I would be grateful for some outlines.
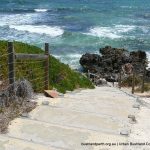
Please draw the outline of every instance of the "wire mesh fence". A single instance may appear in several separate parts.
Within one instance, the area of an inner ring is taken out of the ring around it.
[[[1,50],[0,53],[0,91],[4,91],[11,85],[16,84],[14,83],[18,80],[26,80],[30,82],[35,92],[42,92],[47,89],[48,89],[49,85],[49,47],[48,43],[45,43],[45,54],[28,54],[30,53],[25,54],[21,53],[22,54],[17,54],[15,51],[14,46],[12,42],[8,42],[8,46]]]

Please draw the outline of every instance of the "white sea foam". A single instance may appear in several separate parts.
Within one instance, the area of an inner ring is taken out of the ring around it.
[[[142,26],[138,27],[141,29],[144,34],[148,34],[150,31],[150,27]]]
[[[79,68],[80,64],[79,66],[79,59],[81,58],[82,54],[69,54],[65,55],[54,55],[54,57],[55,57],[61,61],[62,62],[66,64],[68,64],[69,61],[69,66],[74,69]]]
[[[136,27],[137,26],[129,25],[115,25],[115,30],[119,33],[123,33],[133,31]]]
[[[47,9],[34,9],[35,12],[47,12],[49,10]]]
[[[54,37],[62,35],[64,32],[64,30],[59,27],[55,26],[56,27],[52,27],[44,25],[39,26],[29,25],[11,25],[8,27],[21,31],[27,31],[33,33],[42,34],[46,34],[52,37]]]
[[[112,27],[95,27],[90,29],[90,33],[87,34],[100,37],[102,37],[114,39],[120,38],[122,37],[122,33],[126,33],[131,31],[135,29],[136,28],[135,26],[123,25],[116,25]]]
[[[121,38],[121,36],[116,34],[113,30],[112,32],[112,29],[108,27],[95,27],[90,29],[90,33],[88,33],[94,36],[103,37],[114,39],[117,38]]]
[[[122,8],[127,8],[132,9],[134,7],[132,6],[119,6]]]
[[[78,58],[78,59],[83,55],[81,54],[72,54],[68,55],[68,57],[73,58]]]
[[[73,58],[78,59],[83,55],[81,54],[66,54],[68,55],[64,55],[64,57],[69,58]],[[61,58],[62,56],[63,55],[53,55],[57,58]]]
[[[32,13],[26,13],[24,14],[14,14],[8,15],[4,14],[0,14],[0,24],[1,26],[6,25],[13,25],[28,24],[33,24],[36,19],[37,21],[37,19],[39,16],[40,15],[36,13],[32,14],[34,13],[30,14]]]

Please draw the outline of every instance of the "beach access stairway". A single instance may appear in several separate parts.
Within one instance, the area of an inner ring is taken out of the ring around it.
[[[39,94],[35,100],[38,102],[38,106],[26,117],[20,117],[12,121],[8,129],[8,133],[0,135],[0,150],[90,150],[95,149],[99,150],[100,148],[107,149],[111,147],[106,143],[111,143],[126,142],[132,125],[128,117],[130,115],[134,115],[136,116],[140,109],[132,107],[137,103],[135,98],[127,94],[116,88],[112,87],[96,87],[96,89],[81,90],[77,90],[73,92],[69,92],[63,96],[54,99],[45,97]],[[87,145],[83,145],[86,143],[103,143],[106,145],[97,146]],[[122,146],[112,146],[111,149],[122,149]],[[45,101],[49,101],[49,105],[43,105],[42,102]]]

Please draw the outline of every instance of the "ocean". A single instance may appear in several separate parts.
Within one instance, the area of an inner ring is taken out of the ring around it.
[[[147,52],[149,59],[150,57],[149,53],[150,51],[150,0],[0,0],[0,40],[14,40],[24,42],[35,45],[42,48],[45,42],[50,43],[50,53],[63,62],[70,65],[74,69],[80,67],[79,63],[79,59],[81,55],[87,52],[94,53],[99,53],[99,48],[109,45],[113,47],[120,48],[124,48],[128,50],[143,50]]]

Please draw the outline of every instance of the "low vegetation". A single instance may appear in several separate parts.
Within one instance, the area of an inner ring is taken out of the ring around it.
[[[122,84],[122,86],[128,87],[132,87],[132,83],[133,77],[132,75],[128,76],[127,78],[123,79]],[[134,81],[135,79],[135,86],[140,86],[142,82],[142,81],[141,77],[137,76],[136,75]]]
[[[145,83],[144,86],[144,92],[149,92],[150,90],[150,83]],[[140,86],[136,88],[135,91],[137,92],[141,92],[141,87]]]
[[[138,75],[136,75],[135,78],[135,92],[140,93],[142,88],[142,77]],[[124,87],[132,87],[132,84],[133,76],[131,75],[129,76],[125,79],[123,80],[121,85]],[[150,91],[150,83],[149,79],[145,79],[144,88],[144,92],[146,92]]]
[[[33,90],[31,85],[28,81],[24,80],[19,80],[14,83],[14,84],[6,86],[8,87],[6,88],[1,91],[0,92],[0,133],[5,133],[10,122],[15,118],[19,116],[23,113],[27,113],[34,109],[36,106],[36,102],[30,100],[34,97],[34,95]]]

